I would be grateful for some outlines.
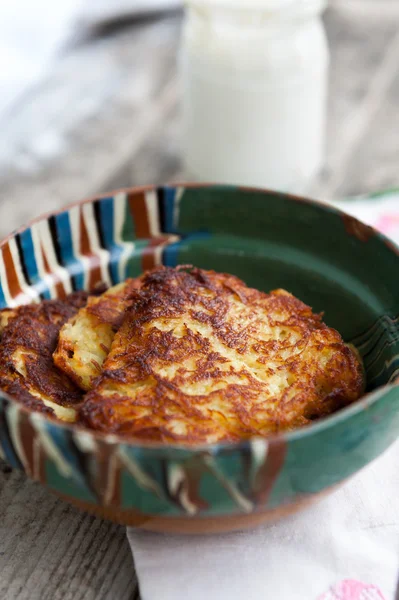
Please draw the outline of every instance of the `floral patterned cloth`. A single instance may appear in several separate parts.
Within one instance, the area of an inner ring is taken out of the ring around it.
[[[355,580],[345,580],[333,586],[324,594],[318,600],[385,600],[385,599],[380,590],[376,586],[365,584]]]

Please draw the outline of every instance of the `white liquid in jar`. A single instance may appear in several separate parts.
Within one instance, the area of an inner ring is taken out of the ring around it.
[[[322,3],[309,0],[296,0],[294,9],[266,13],[247,9],[243,12],[232,9],[217,9],[218,2],[191,0],[184,34],[181,61],[183,90],[184,128],[184,156],[188,170],[196,179],[232,184],[268,187],[286,191],[302,191],[316,174],[323,162],[328,62],[328,52],[323,26],[318,16]],[[258,0],[257,5],[267,5],[271,0]],[[287,5],[287,0],[279,0]]]

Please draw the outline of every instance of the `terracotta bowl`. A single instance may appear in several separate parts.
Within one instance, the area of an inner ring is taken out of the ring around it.
[[[282,286],[325,315],[325,321],[358,347],[366,365],[368,393],[361,401],[305,429],[264,439],[194,448],[163,445],[149,445],[93,432],[47,419],[1,393],[0,402],[0,456],[75,505],[108,518],[152,530],[202,533],[241,528],[300,509],[359,470],[378,456],[397,438],[399,430],[399,390],[394,381],[399,371],[399,324],[398,249],[374,230],[337,210],[300,198],[273,192],[217,186],[173,186],[116,191],[100,198],[94,198],[38,220],[8,237],[0,246],[0,306],[14,306],[34,300],[62,296],[75,289],[89,289],[101,281],[111,285],[159,264],[174,266],[180,263],[234,273],[248,284],[267,291]]]

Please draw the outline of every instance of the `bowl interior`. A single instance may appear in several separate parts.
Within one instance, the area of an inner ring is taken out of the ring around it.
[[[399,286],[395,283],[399,260],[397,249],[372,229],[331,208],[278,193],[217,186],[186,187],[182,186],[116,192],[111,195],[74,206],[48,218],[43,218],[12,236],[2,244],[0,262],[0,307],[9,306],[63,295],[75,289],[89,289],[101,282],[111,285],[159,264],[169,265],[188,264],[235,274],[251,286],[267,291],[281,286],[323,314],[325,321],[340,331],[346,341],[354,343],[363,355],[369,390],[393,380],[399,370],[399,340],[397,318],[399,311]]]

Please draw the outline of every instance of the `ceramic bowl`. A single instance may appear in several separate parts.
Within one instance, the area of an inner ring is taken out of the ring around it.
[[[325,315],[325,321],[358,347],[365,364],[369,393],[359,402],[309,427],[270,438],[193,448],[139,443],[58,423],[32,412],[2,393],[0,400],[0,456],[71,503],[104,517],[157,531],[208,532],[241,528],[297,510],[345,480],[378,456],[399,436],[399,390],[395,382],[399,369],[399,322],[398,249],[375,230],[336,210],[301,198],[271,192],[229,187],[188,185],[116,191],[103,197],[81,202],[53,215],[43,217],[8,237],[0,246],[0,305],[4,307],[46,298],[59,297],[75,289],[90,289],[100,281],[111,285],[159,264],[169,265],[186,264],[233,273],[250,285],[266,291],[279,287],[285,288]]]

